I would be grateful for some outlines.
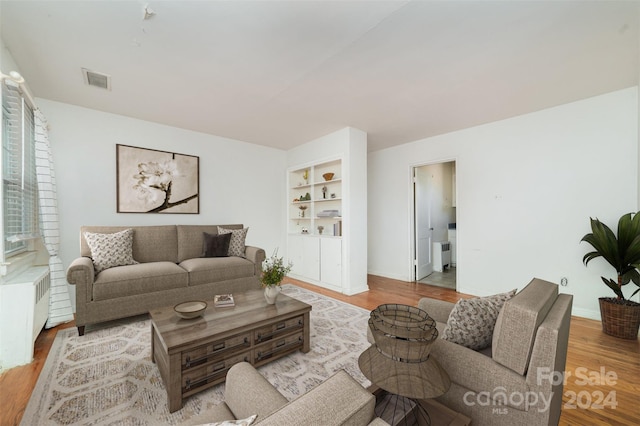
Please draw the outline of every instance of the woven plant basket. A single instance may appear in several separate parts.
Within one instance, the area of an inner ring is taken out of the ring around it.
[[[605,333],[615,337],[634,340],[638,338],[638,332],[640,325],[640,304],[632,301],[622,301],[615,298],[604,297],[599,299],[599,302],[602,320],[602,328]]]

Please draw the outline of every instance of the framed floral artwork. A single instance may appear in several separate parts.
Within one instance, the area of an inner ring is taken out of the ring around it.
[[[117,191],[117,213],[174,213],[199,214],[199,157],[188,155],[117,144],[116,149]]]

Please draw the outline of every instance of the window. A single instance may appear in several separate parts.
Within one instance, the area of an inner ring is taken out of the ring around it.
[[[18,88],[5,81],[2,85],[2,140],[3,216],[3,245],[5,258],[23,251],[27,250],[29,240],[38,234],[38,198],[35,159],[35,138],[33,110],[27,103]]]

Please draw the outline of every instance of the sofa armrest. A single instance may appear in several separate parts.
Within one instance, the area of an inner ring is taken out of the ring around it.
[[[236,419],[243,419],[258,413],[258,421],[278,409],[287,404],[288,400],[281,394],[250,364],[246,362],[241,362],[231,367],[226,376],[225,391],[225,403],[232,412]]]
[[[253,262],[255,266],[255,275],[260,277],[262,273],[262,264],[266,257],[266,253],[265,253],[264,249],[252,246],[245,246],[245,258]]]
[[[374,420],[375,397],[342,369],[331,377],[308,392],[263,419],[259,423],[264,426],[273,425],[293,425],[297,424],[330,426],[335,425],[367,425]]]
[[[93,263],[91,259],[87,257],[81,257],[75,259],[70,265],[67,270],[67,282],[76,286],[76,299],[78,303],[89,302],[92,300],[92,289],[94,281],[95,272]]]
[[[446,324],[449,316],[455,304],[450,302],[429,298],[421,298],[418,303],[418,308],[426,311],[429,316],[438,322]]]

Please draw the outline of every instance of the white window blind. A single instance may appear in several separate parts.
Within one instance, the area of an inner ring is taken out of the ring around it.
[[[35,139],[33,110],[27,103],[17,87],[12,86],[5,81],[2,85],[2,135],[3,215],[4,251],[5,257],[18,253],[27,249],[27,240],[38,235],[38,199],[35,160]]]

